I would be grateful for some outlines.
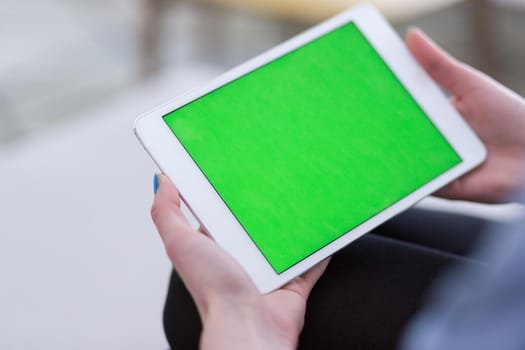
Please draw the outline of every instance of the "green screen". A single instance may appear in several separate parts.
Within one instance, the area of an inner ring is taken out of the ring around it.
[[[336,239],[460,162],[458,156],[355,25],[351,22],[170,113],[163,118],[276,272],[282,272]]]

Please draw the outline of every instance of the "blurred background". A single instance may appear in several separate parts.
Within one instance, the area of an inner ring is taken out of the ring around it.
[[[0,143],[5,146],[30,134],[79,115],[81,111],[87,110],[123,92],[133,84],[167,69],[198,64],[211,65],[219,71],[227,69],[293,35],[354,2],[341,0],[328,1],[214,0],[207,1],[147,0],[73,0],[26,0],[16,1],[2,0],[0,41],[2,45],[0,61]],[[523,0],[492,1],[481,0],[461,1],[448,0],[434,1],[381,1],[376,2],[402,34],[408,25],[417,25],[425,30],[448,50],[462,59],[488,72],[522,94],[525,90],[520,64],[525,61],[525,42],[522,37],[525,25]]]
[[[148,217],[148,210],[151,199],[151,178],[156,169],[132,136],[132,123],[137,116],[183,91],[232,67],[355,3],[347,0],[0,0],[0,232],[0,349],[93,349],[166,349],[161,322],[161,310],[170,269]],[[374,2],[402,35],[408,26],[419,26],[452,54],[489,74],[521,94],[525,95],[525,39],[525,0],[378,0]],[[441,210],[454,210],[506,220],[517,214],[518,207],[456,206],[433,200],[422,204]]]

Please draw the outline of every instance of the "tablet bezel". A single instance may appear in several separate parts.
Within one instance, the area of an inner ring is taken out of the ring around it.
[[[135,132],[144,147],[160,168],[176,185],[184,202],[222,248],[229,252],[245,269],[261,292],[269,292],[284,284],[390,218],[413,205],[423,198],[481,163],[486,158],[486,149],[451,104],[441,90],[421,68],[410,54],[403,42],[379,12],[372,5],[359,5],[320,24],[218,77],[202,87],[194,90],[138,118],[135,123]],[[169,128],[163,118],[168,113],[210,92],[349,22],[354,23],[417,102],[462,160],[462,162],[347,233],[299,262],[280,274],[276,273],[192,159]]]

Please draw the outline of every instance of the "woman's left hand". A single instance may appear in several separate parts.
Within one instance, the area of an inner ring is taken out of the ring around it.
[[[303,325],[307,298],[312,288],[326,268],[329,261],[325,261],[281,288],[267,295],[261,295],[243,269],[207,235],[193,229],[184,216],[180,208],[180,200],[178,192],[167,177],[159,174],[159,186],[151,212],[153,219],[162,238],[170,259],[195,301],[203,324],[203,332],[201,336],[201,349],[294,349],[297,345],[298,337]]]

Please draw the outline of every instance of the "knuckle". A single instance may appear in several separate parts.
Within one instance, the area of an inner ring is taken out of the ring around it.
[[[162,216],[163,209],[159,202],[154,202],[154,203],[151,208],[150,212],[153,222],[157,223],[160,219]]]
[[[178,242],[170,236],[166,236],[168,237],[163,237],[163,239],[165,250],[169,258],[173,261],[178,258],[177,250],[178,246]]]

